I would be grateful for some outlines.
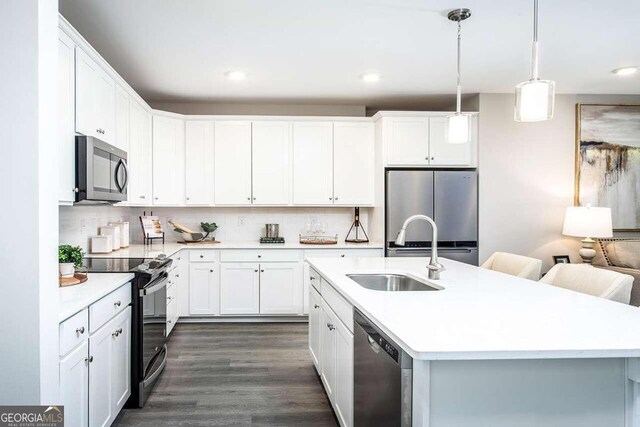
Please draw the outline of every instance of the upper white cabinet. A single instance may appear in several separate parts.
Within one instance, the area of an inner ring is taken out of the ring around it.
[[[252,204],[257,205],[285,205],[290,203],[291,173],[291,152],[290,123],[276,121],[252,122]]]
[[[180,205],[184,203],[184,178],[185,164],[184,121],[180,119],[155,115],[153,119],[153,204],[160,205]]]
[[[127,152],[129,151],[130,119],[130,97],[126,90],[119,86],[116,86],[115,111],[115,134],[114,145],[119,148]]]
[[[75,44],[67,35],[60,31],[58,45],[58,148],[58,163],[59,167],[58,188],[58,199],[61,204],[72,204],[75,200],[75,138],[74,117],[75,69],[74,56]]]
[[[116,86],[114,79],[110,76],[80,48],[76,47],[76,88],[75,92],[76,98],[76,115],[75,128],[77,133],[95,137],[111,144],[115,144]]]
[[[185,205],[209,205],[213,203],[214,185],[214,175],[213,171],[214,155],[214,126],[213,122],[207,121],[187,121],[185,124],[185,150],[186,154],[185,159]]]
[[[129,204],[146,205],[151,204],[152,200],[152,117],[149,111],[133,100],[130,100],[129,117],[129,126],[130,124],[128,157],[129,173],[128,198]]]
[[[293,127],[293,203],[304,205],[333,205],[333,122],[294,122]]]
[[[475,157],[477,141],[477,115],[470,116],[470,127],[471,135],[470,142],[463,144],[451,144],[447,142],[447,116],[438,112],[431,116],[425,114],[412,116],[407,112],[408,116],[382,116],[381,121],[383,141],[386,153],[385,160],[385,165],[391,167],[395,166],[418,167],[424,166],[447,167],[473,167],[476,163]]]
[[[214,140],[214,163],[213,161],[215,187],[214,198],[216,205],[250,205],[252,201],[251,184],[251,122],[239,121],[220,121],[215,123]]]
[[[374,147],[375,141],[374,124],[365,122],[336,122],[333,126],[333,156],[334,204],[339,205],[355,206],[374,205]]]

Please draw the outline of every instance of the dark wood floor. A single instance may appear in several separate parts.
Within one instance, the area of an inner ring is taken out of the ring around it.
[[[307,348],[307,323],[254,323],[210,324],[178,324],[174,330],[170,340],[167,366],[143,409],[124,409],[114,422],[114,426],[219,426],[226,425],[293,426],[336,426],[337,422],[312,364]]]

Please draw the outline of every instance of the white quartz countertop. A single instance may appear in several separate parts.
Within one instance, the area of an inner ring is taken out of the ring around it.
[[[77,313],[123,285],[133,279],[133,273],[90,273],[87,281],[78,285],[59,288],[59,321],[61,322]]]
[[[163,244],[155,242],[152,246],[139,244],[131,245],[127,248],[120,249],[107,254],[94,254],[88,253],[84,256],[88,258],[153,258],[160,254],[164,254],[170,256],[183,249],[262,249],[274,250],[281,249],[293,249],[304,250],[315,249],[328,250],[332,249],[336,250],[345,249],[383,249],[384,243],[379,243],[357,244],[341,242],[334,245],[314,245],[300,244],[298,241],[284,244],[261,244],[257,241],[224,241],[219,243],[205,244],[193,244],[167,243]]]
[[[308,262],[350,302],[415,359],[434,360],[578,358],[640,357],[640,312],[639,308],[464,264],[446,259],[440,261],[446,268],[439,280],[431,282],[445,289],[440,291],[388,292],[367,290],[350,279],[344,274],[384,272],[408,273],[428,281],[426,267],[428,258],[308,258]]]

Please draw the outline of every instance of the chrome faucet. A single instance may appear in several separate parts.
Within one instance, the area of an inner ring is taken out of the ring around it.
[[[438,231],[436,223],[429,217],[425,215],[413,215],[405,220],[405,221],[395,240],[395,244],[401,246],[405,246],[406,232],[406,227],[412,222],[416,220],[423,220],[430,224],[432,228],[432,249],[430,261],[427,267],[429,279],[436,280],[440,279],[440,272],[444,271],[445,267],[438,262]]]

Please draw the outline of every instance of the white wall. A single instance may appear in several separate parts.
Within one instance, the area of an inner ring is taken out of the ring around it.
[[[0,14],[4,21],[0,29],[0,68],[2,72],[0,83],[0,150],[2,157],[0,197],[4,206],[0,213],[0,221],[3,225],[2,244],[0,248],[0,268],[2,272],[2,297],[0,303],[0,404],[58,404],[58,303],[57,262],[58,218],[56,180],[57,175],[56,144],[52,136],[56,134],[57,34],[57,1],[5,0],[0,3]]]
[[[480,94],[479,105],[480,116],[479,123],[479,227],[480,259],[481,263],[495,251],[506,251],[539,258],[544,262],[546,271],[553,263],[552,255],[570,255],[573,263],[581,261],[576,251],[580,248],[579,239],[564,237],[561,232],[566,207],[573,205],[575,164],[575,103],[593,102],[613,103],[617,102],[640,103],[640,97],[611,96],[607,95],[557,95],[554,118],[549,121],[534,123],[518,123],[513,120],[514,94]]]
[[[280,223],[280,235],[290,242],[298,241],[299,234],[305,234],[307,221],[314,217],[318,223],[323,221],[327,226],[327,234],[333,235],[337,234],[340,240],[344,239],[353,221],[354,210],[350,208],[211,208],[203,207],[161,208],[134,208],[103,206],[74,206],[60,208],[60,242],[80,246],[87,251],[89,236],[97,234],[98,227],[112,221],[124,220],[130,222],[131,243],[142,243],[142,232],[138,217],[146,211],[160,217],[166,233],[166,241],[173,242],[180,240],[180,235],[174,232],[166,221],[172,220],[200,232],[200,222],[215,222],[219,228],[216,232],[216,239],[222,241],[245,241],[256,240],[264,234],[264,224],[269,223]],[[369,208],[361,208],[361,220],[368,234]]]

